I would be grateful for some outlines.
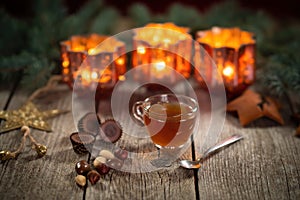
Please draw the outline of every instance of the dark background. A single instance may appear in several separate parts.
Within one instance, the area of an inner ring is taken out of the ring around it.
[[[105,5],[109,5],[114,7],[118,9],[122,15],[126,15],[128,8],[133,4],[139,2],[144,4],[155,14],[163,13],[174,3],[179,3],[191,6],[201,11],[204,11],[208,9],[213,5],[220,2],[224,1],[226,0],[186,0],[182,1],[178,0],[139,0],[103,0]],[[296,0],[287,0],[283,1],[273,0],[244,0],[238,1],[241,6],[257,10],[258,9],[264,10],[274,16],[279,18],[284,17],[295,18],[300,19],[300,2]],[[1,7],[8,11],[12,14],[18,17],[23,17],[30,16],[31,12],[29,5],[32,3],[32,0],[1,0],[0,3]],[[68,12],[71,13],[75,12],[83,5],[89,0],[63,0],[68,9]]]

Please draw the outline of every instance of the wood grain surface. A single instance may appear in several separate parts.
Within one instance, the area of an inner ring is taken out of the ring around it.
[[[170,167],[151,172],[134,173],[112,170],[95,185],[88,184],[86,189],[79,188],[74,181],[76,174],[74,168],[77,161],[84,159],[89,160],[88,155],[82,156],[75,154],[70,143],[69,136],[76,128],[71,111],[70,113],[47,120],[52,126],[53,132],[48,133],[32,129],[33,136],[41,143],[47,145],[48,149],[47,156],[38,159],[35,152],[31,150],[28,142],[24,151],[17,159],[4,162],[0,164],[0,199],[231,199],[300,199],[300,140],[294,136],[295,125],[286,117],[286,126],[280,126],[266,119],[260,119],[244,129],[240,126],[236,117],[227,114],[222,134],[214,139],[218,141],[235,133],[245,136],[244,140],[234,144],[206,160],[198,171],[187,170],[174,165]],[[72,110],[72,92],[64,85],[60,85],[54,89],[40,96],[34,101],[40,110],[55,109]],[[4,89],[0,90],[1,110],[7,104],[7,109],[17,109],[26,101],[30,94],[18,88],[8,103],[10,90]],[[18,129],[4,134],[0,134],[0,149],[15,149],[18,145],[22,135]],[[110,114],[110,109],[104,104],[100,104],[99,108],[104,118]],[[196,157],[200,154],[197,150],[201,149],[195,139],[194,146]],[[182,157],[193,158],[191,147]],[[129,118],[122,122],[127,132],[131,130],[125,123]],[[154,149],[149,146],[143,146],[136,149]]]
[[[0,199],[83,199],[83,191],[76,186],[74,179],[76,174],[74,170],[75,163],[81,159],[87,159],[87,156],[79,156],[73,152],[72,146],[69,139],[70,132],[75,131],[75,127],[73,121],[71,112],[48,120],[52,126],[53,132],[46,132],[32,129],[32,135],[38,142],[47,146],[48,148],[47,154],[42,158],[37,158],[36,153],[32,148],[28,140],[25,149],[17,158],[0,164]],[[37,107],[41,110],[55,109],[58,108],[64,110],[71,110],[71,93],[65,85],[61,88],[58,88],[45,94],[35,101]],[[22,134],[18,129],[1,135],[0,144],[0,149],[6,149],[13,150],[17,148],[21,139]],[[8,110],[18,109],[25,103],[30,94],[22,92],[24,90],[17,90],[9,103]],[[1,99],[4,98],[6,93],[1,92]]]

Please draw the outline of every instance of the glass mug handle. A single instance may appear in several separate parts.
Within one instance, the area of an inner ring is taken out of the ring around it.
[[[139,101],[135,103],[134,104],[132,108],[132,112],[135,119],[139,121],[142,125],[145,125],[143,119],[144,111],[143,111],[144,109],[144,105],[143,107],[144,102],[143,101]]]

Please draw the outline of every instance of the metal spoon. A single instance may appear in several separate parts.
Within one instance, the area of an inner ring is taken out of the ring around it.
[[[210,156],[221,148],[231,144],[244,138],[243,137],[242,135],[234,135],[220,142],[206,150],[200,158],[195,161],[187,160],[183,160],[179,161],[180,166],[189,169],[197,169],[201,167],[201,163]]]

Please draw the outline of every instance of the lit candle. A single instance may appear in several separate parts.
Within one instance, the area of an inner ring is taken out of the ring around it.
[[[240,30],[239,28],[227,28],[213,27],[212,29],[203,31],[198,31],[196,39],[199,43],[206,51],[215,63],[223,79],[224,80],[219,79],[217,74],[213,70],[213,66],[211,59],[207,58],[207,54],[195,45],[196,52],[195,53],[195,68],[196,66],[195,75],[196,79],[200,82],[200,85],[208,84],[213,87],[214,87],[224,82],[228,97],[236,96],[242,93],[247,87],[253,83],[255,76],[255,46],[256,42],[254,38],[254,34],[250,32]],[[203,83],[205,79],[205,84]]]
[[[101,88],[111,88],[119,80],[123,80],[125,79],[124,75],[126,71],[126,66],[125,43],[111,37],[98,35],[99,34],[93,34],[86,36],[73,36],[68,40],[60,43],[61,47],[62,71],[63,79],[71,88],[75,79],[78,78],[81,85],[87,87],[93,84],[102,84]]]
[[[168,71],[166,67],[166,65],[164,61],[159,61],[161,62],[154,63],[153,67],[152,68],[151,67],[153,76],[159,79],[160,79],[166,76],[170,76],[170,72],[169,74]]]
[[[190,76],[191,67],[189,61],[191,57],[192,39],[191,35],[188,34],[189,29],[184,27],[179,27],[171,23],[157,24],[152,23],[147,25],[143,28],[137,29],[136,34],[133,39],[133,45],[134,49],[132,59],[133,67],[143,66],[135,71],[140,74],[135,76],[136,81],[144,81],[146,77],[150,80],[163,79],[166,84],[172,85],[176,83],[179,78],[175,73],[172,73],[172,69],[187,78]]]
[[[226,79],[233,79],[234,75],[234,70],[232,66],[228,65],[223,69],[223,74],[225,78],[226,76]]]
[[[137,49],[137,53],[140,54],[145,54],[146,52],[145,48],[142,46],[138,46]]]

